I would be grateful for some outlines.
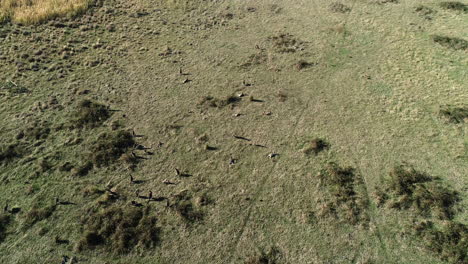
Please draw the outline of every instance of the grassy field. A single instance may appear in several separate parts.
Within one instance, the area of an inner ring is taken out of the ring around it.
[[[430,2],[417,0],[270,1],[188,1],[109,0],[96,3],[79,17],[59,17],[39,25],[19,25],[8,20],[0,28],[0,204],[7,209],[0,214],[0,263],[139,263],[467,263],[467,222],[468,151],[467,122],[468,15],[465,3]]]

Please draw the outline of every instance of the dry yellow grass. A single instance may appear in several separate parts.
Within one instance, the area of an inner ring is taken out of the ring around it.
[[[62,16],[73,16],[87,9],[90,4],[93,0],[0,0],[0,21],[10,20],[14,22],[25,24],[36,24],[55,17]]]

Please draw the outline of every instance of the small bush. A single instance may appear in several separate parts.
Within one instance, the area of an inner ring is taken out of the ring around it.
[[[91,152],[89,155],[89,159],[96,167],[100,167],[109,165],[119,159],[127,150],[135,145],[135,141],[133,135],[127,131],[120,130],[115,132],[105,133],[101,134],[91,148]]]
[[[436,227],[432,221],[423,221],[414,225],[413,228],[414,234],[421,239],[427,249],[435,253],[441,259],[450,263],[463,264],[468,263],[467,253],[468,245],[468,227],[464,224],[451,221],[446,221],[442,227]]]
[[[110,118],[111,114],[109,107],[104,105],[93,102],[90,100],[83,100],[78,104],[77,109],[74,114],[74,118],[72,122],[72,126],[76,128],[92,128],[100,126],[105,121]]]
[[[41,221],[50,217],[55,210],[56,209],[56,205],[51,205],[43,208],[39,208],[33,207],[25,216],[25,222],[24,222],[27,227],[29,227],[40,221]]]
[[[460,11],[464,12],[468,12],[468,5],[462,3],[460,2],[450,1],[448,2],[443,2],[439,4],[441,7],[446,9]]]
[[[459,38],[451,37],[437,35],[433,35],[435,36],[432,36],[433,41],[439,44],[444,47],[449,48],[456,50],[467,50],[468,48],[468,41]]]
[[[466,119],[468,119],[468,107],[445,106],[442,106],[440,110],[440,115],[447,119],[449,122],[454,123],[461,123],[465,122]]]
[[[115,206],[104,209],[102,209],[82,218],[82,223],[85,227],[81,238],[76,247],[76,251],[91,250],[102,246],[107,251],[116,254],[124,254],[130,252],[134,247],[139,246],[147,249],[156,246],[159,240],[160,228],[156,227],[157,220],[155,216],[151,215],[150,207],[143,208],[129,207],[123,208]]]

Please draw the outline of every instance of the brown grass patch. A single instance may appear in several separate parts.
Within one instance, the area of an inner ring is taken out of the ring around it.
[[[74,16],[83,12],[89,7],[93,0],[2,0],[0,3],[0,21],[10,20],[17,23],[26,24],[35,24],[61,16],[67,16],[69,17]]]

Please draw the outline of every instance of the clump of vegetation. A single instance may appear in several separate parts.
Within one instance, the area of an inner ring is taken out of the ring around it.
[[[273,264],[278,263],[281,257],[281,253],[280,252],[277,248],[274,247],[272,248],[266,252],[263,249],[258,255],[250,257],[245,261],[245,264]]]
[[[468,48],[468,41],[459,38],[453,37],[442,36],[438,35],[433,35],[435,36],[432,36],[433,41],[447,48],[450,48],[456,50],[467,50]]]
[[[29,90],[26,88],[15,83],[11,81],[7,81],[7,82],[0,84],[0,91],[2,90],[6,91],[10,94],[18,94],[29,93]],[[1,12],[0,14],[0,23],[1,21]],[[0,5],[1,7],[1,3]]]
[[[465,122],[466,119],[468,119],[468,108],[466,107],[459,107],[453,106],[447,105],[449,106],[442,106],[439,113],[449,121],[453,123],[461,123]]]
[[[314,154],[316,155],[321,152],[329,148],[329,142],[328,144],[325,140],[318,138],[316,138],[312,140],[308,146],[303,150],[306,155]]]
[[[204,216],[202,212],[197,209],[196,209],[191,200],[191,196],[186,192],[182,192],[176,195],[175,194],[174,200],[171,206],[172,210],[173,208],[177,214],[183,218],[187,223],[191,223],[202,220]]]
[[[39,159],[37,165],[37,170],[39,173],[43,173],[48,171],[52,169],[53,167],[47,159]]]
[[[460,11],[464,12],[468,12],[468,5],[464,4],[460,2],[452,1],[448,1],[450,2],[443,2],[439,4],[441,7],[446,9]]]
[[[288,96],[285,92],[281,91],[280,90],[277,94],[278,100],[280,102],[285,102],[287,100]]]
[[[334,12],[343,13],[347,13],[351,11],[351,8],[339,2],[335,2],[331,4],[330,3],[329,9]]]
[[[22,156],[22,149],[19,144],[9,144],[7,145],[0,145],[0,164],[3,163],[7,163],[11,161],[16,158],[21,158]]]
[[[431,16],[437,12],[428,7],[423,5],[420,5],[416,7],[415,10],[417,13],[427,19],[432,19]]]
[[[74,119],[72,120],[73,127],[78,128],[93,128],[99,126],[108,119],[110,118],[111,114],[109,107],[98,103],[96,103],[90,100],[83,100],[78,104]]]
[[[51,205],[41,208],[33,207],[25,216],[25,220],[24,222],[25,226],[29,227],[42,220],[46,219],[51,216],[56,209],[56,205]]]
[[[437,227],[432,221],[423,221],[415,224],[413,227],[414,234],[422,240],[426,248],[434,253],[443,260],[452,263],[463,264],[468,262],[467,254],[468,242],[468,228],[466,225],[452,221],[446,221],[442,227]]]
[[[269,40],[273,42],[273,45],[277,52],[282,53],[290,53],[295,52],[301,48],[299,47],[302,43],[302,42],[295,39],[291,34],[285,33],[287,34],[280,34],[277,36],[270,37]]]
[[[10,223],[11,219],[10,215],[6,214],[0,213],[0,243],[5,239],[6,235],[6,231],[7,227]]]
[[[268,60],[268,55],[262,50],[257,53],[253,54],[251,54],[246,60],[246,62],[240,65],[241,67],[246,68],[248,67],[260,65],[266,63]]]
[[[50,126],[46,123],[48,122],[35,122],[32,126],[22,131],[17,135],[17,139],[21,139],[25,137],[29,139],[37,140],[41,140],[46,139],[49,135],[51,131]]]
[[[93,163],[89,161],[88,161],[86,162],[85,162],[79,166],[75,167],[74,166],[70,168],[70,173],[71,171],[72,176],[76,177],[77,176],[86,176],[89,172],[89,171],[93,169]]]
[[[328,164],[326,168],[319,174],[319,178],[322,185],[326,186],[332,197],[331,201],[326,204],[322,209],[321,215],[332,214],[347,221],[352,224],[365,223],[369,222],[369,217],[367,213],[368,204],[368,200],[362,189],[364,184],[359,175],[356,175],[354,168],[348,167],[344,168],[332,162]]]
[[[124,254],[129,252],[135,247],[152,248],[158,244],[160,229],[157,225],[157,218],[151,214],[150,207],[143,208],[139,207],[120,207],[115,206],[97,211],[83,217],[81,221],[84,226],[84,229],[80,240],[76,246],[76,251],[88,250],[92,250],[102,246],[107,251],[116,254]]]
[[[122,130],[118,131],[108,132],[101,134],[91,148],[91,152],[89,155],[89,160],[97,167],[107,166],[116,161],[117,160],[132,147],[136,144],[133,136],[130,132]]]
[[[443,186],[433,178],[423,173],[416,171],[414,168],[401,165],[394,168],[390,173],[390,177],[388,187],[385,192],[391,194],[390,207],[400,209],[413,209],[420,215],[424,216],[433,214],[442,219],[452,219],[454,214],[454,208],[460,199],[458,193]]]
[[[314,65],[314,63],[310,63],[306,61],[302,60],[301,60],[294,64],[294,66],[295,68],[300,71],[300,70],[310,67]]]
[[[91,0],[2,0],[0,3],[0,22],[7,20],[23,24],[35,24],[61,16],[74,16],[85,11],[89,7],[92,2]]]
[[[240,97],[232,95],[230,95],[223,99],[216,98],[209,96],[207,96],[203,97],[199,103],[199,105],[207,105],[211,107],[220,108],[222,108],[230,105],[232,106],[238,103],[241,99]]]

